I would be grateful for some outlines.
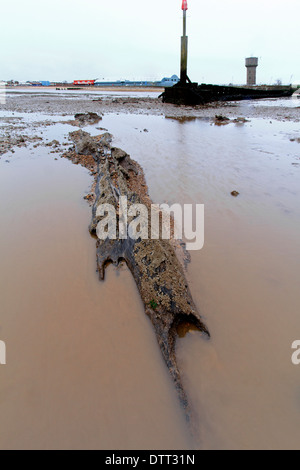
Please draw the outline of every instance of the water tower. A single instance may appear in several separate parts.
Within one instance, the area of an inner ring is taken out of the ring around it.
[[[246,58],[245,65],[247,69],[247,85],[256,85],[256,69],[258,65],[258,58],[256,57],[249,57],[251,58]]]

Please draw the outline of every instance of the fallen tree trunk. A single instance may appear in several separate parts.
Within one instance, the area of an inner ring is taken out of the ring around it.
[[[97,266],[101,281],[105,276],[105,268],[109,262],[117,265],[122,261],[126,262],[134,278],[144,305],[146,314],[151,319],[162,354],[176,387],[180,401],[185,411],[186,417],[190,420],[190,409],[186,393],[184,389],[176,359],[175,345],[179,326],[183,324],[190,324],[209,338],[209,332],[202,320],[193,301],[185,276],[183,267],[176,255],[173,242],[169,240],[132,238],[120,239],[120,232],[115,239],[97,239]],[[101,216],[97,215],[99,207],[103,204],[110,204],[114,208],[119,219],[121,216],[119,202],[121,196],[127,198],[129,209],[132,204],[142,204],[150,209],[152,202],[149,197],[143,171],[139,164],[131,159],[129,155],[120,149],[111,147],[111,135],[106,133],[101,136],[93,137],[80,130],[70,134],[75,144],[75,151],[68,156],[79,163],[89,167],[95,175],[95,183],[92,194],[89,199],[93,202],[92,219],[90,226],[90,234],[96,235]],[[151,221],[149,217],[149,228],[151,234]]]

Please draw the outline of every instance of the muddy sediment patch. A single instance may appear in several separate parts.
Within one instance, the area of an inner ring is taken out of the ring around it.
[[[61,121],[61,123],[66,124],[68,124],[77,127],[84,127],[88,125],[93,125],[97,124],[102,120],[102,116],[101,116],[96,113],[92,112],[89,112],[85,113],[79,113],[75,114],[74,119],[75,120]]]
[[[2,155],[10,151],[14,152],[14,147],[20,148],[25,146],[26,148],[29,143],[33,143],[35,145],[39,145],[43,139],[41,137],[37,136],[32,136],[22,135],[16,136],[8,134],[7,134],[0,136],[0,155]]]

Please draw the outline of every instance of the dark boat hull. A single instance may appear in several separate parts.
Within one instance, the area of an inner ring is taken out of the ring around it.
[[[179,83],[170,88],[166,88],[162,95],[163,102],[182,105],[199,105],[217,101],[229,101],[246,100],[287,97],[291,96],[295,90],[289,86],[241,87],[210,85],[203,84],[199,85],[195,83],[189,83],[183,84],[179,82]]]

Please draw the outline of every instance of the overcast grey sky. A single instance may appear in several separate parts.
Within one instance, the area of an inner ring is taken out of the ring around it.
[[[49,2],[34,0],[13,0],[0,6],[1,25],[0,30],[1,49],[0,54],[0,80],[48,80],[52,81],[96,78],[103,79],[157,79],[179,73],[180,49],[180,37],[182,33],[182,19],[181,0],[53,0]],[[260,59],[257,77],[259,83],[273,83],[279,78],[285,83],[300,82],[299,39],[300,0],[188,0],[189,67],[188,74],[193,81],[212,83],[244,83],[246,75],[244,63],[245,57],[253,55]]]

